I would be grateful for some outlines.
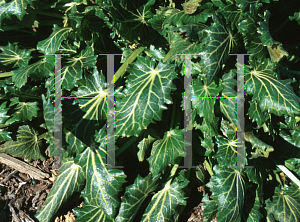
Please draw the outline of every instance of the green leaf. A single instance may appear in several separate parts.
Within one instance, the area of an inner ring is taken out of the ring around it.
[[[144,58],[139,56],[137,62],[135,62],[133,67],[128,70],[131,74],[127,77],[126,84],[126,88],[124,91],[126,97],[120,99],[116,101],[116,110],[115,108],[116,115],[115,119],[116,129],[115,134],[122,136],[131,136],[133,135],[138,136],[142,129],[145,129],[149,124],[154,122],[154,120],[159,121],[161,120],[162,110],[166,109],[163,103],[171,104],[171,100],[170,94],[171,90],[175,89],[172,81],[176,76],[173,65],[167,64],[160,62],[158,64],[157,69],[154,68],[155,62],[148,57]]]
[[[42,154],[40,148],[42,145],[41,140],[33,129],[27,125],[22,125],[24,126],[20,126],[18,130],[17,141],[8,141],[3,144],[0,149],[0,153],[6,153],[11,155],[15,157],[27,158],[29,162],[40,159],[44,160],[45,158]],[[6,133],[6,138],[8,138],[7,135]]]
[[[252,58],[253,57],[257,59],[258,60],[263,61],[266,57],[267,53],[266,46],[265,48],[262,42],[261,43],[260,35],[257,31],[259,27],[257,22],[260,21],[259,12],[263,4],[259,3],[257,4],[250,4],[249,9],[249,10],[242,13],[242,21],[238,24],[238,28],[239,32],[243,35],[244,38],[245,48],[246,49],[248,54],[252,54],[248,57]]]
[[[156,175],[161,172],[164,172],[168,164],[175,164],[175,160],[179,157],[183,157],[185,156],[184,145],[184,129],[180,130],[174,129],[164,133],[164,138],[160,140],[155,141],[153,144],[151,152],[151,156],[147,159],[150,165],[150,171],[154,174],[152,175]]]
[[[70,155],[76,154],[77,153],[79,154],[84,150],[85,146],[81,141],[70,132],[66,130],[65,131],[65,137],[66,141],[69,145],[67,146],[67,150]]]
[[[236,4],[230,4],[223,7],[220,7],[218,10],[219,13],[223,15],[226,20],[226,23],[229,25],[231,25],[231,29],[234,30],[238,24],[238,23],[240,20],[241,12],[240,8],[238,8]]]
[[[203,155],[208,156],[213,152],[214,152],[214,145],[213,141],[211,137],[207,136],[206,138],[205,136],[203,140],[200,136],[201,144],[201,146],[205,148],[206,150],[205,154]]]
[[[75,164],[73,158],[66,158],[68,159],[63,159],[62,164],[60,168],[56,179],[48,195],[44,204],[40,210],[39,210],[35,216],[40,222],[49,222],[53,221],[55,214],[58,210],[61,205],[68,200],[71,195],[75,192],[80,192],[84,186],[84,173],[82,169],[79,165]]]
[[[12,99],[16,97],[19,97],[20,100],[40,100],[41,98],[42,90],[43,92],[42,87],[38,86],[34,86],[26,85],[24,87],[20,88],[18,88],[11,84],[13,84],[14,83],[9,83],[12,85],[8,85],[4,87],[5,96],[4,94],[3,97],[3,98],[10,99]]]
[[[150,145],[154,140],[155,142],[155,138],[151,137],[153,136],[148,135],[148,138],[144,138],[143,140],[139,142],[138,146],[139,150],[137,154],[137,156],[140,162],[144,162],[143,161],[145,157],[146,152],[150,146]]]
[[[218,158],[218,163],[224,166],[232,166],[236,164],[237,148],[237,144],[236,139],[234,140],[229,140],[219,136],[216,137],[216,142],[218,146],[218,150],[216,154],[212,157],[214,158]]]
[[[82,68],[95,67],[96,60],[97,56],[94,56],[94,50],[91,46],[87,46],[85,50],[82,50],[78,56],[67,59],[67,62],[63,65],[61,73],[62,75],[61,81],[62,83],[62,88],[65,89],[69,90],[75,87],[77,84],[76,80],[82,78]]]
[[[286,124],[281,123],[281,122],[279,123],[280,127],[280,131],[279,135],[285,140],[294,146],[300,148],[300,129],[297,119],[290,117],[285,115],[285,122]]]
[[[234,42],[233,36],[229,28],[222,22],[221,17],[216,14],[213,17],[214,22],[210,28],[205,30],[208,35],[202,44],[203,49],[200,53],[201,59],[201,64],[205,74],[207,78],[206,85],[210,85],[214,77],[218,72],[221,68],[223,64],[227,59],[230,52],[232,48],[235,43]]]
[[[173,54],[171,55],[180,54],[192,54],[197,53],[201,50],[200,45],[199,43],[195,42],[191,42],[186,39],[184,41],[180,35],[180,34],[172,32],[170,32],[168,33],[168,37],[167,39],[170,45],[170,49],[169,53]],[[171,59],[173,58],[172,56]],[[177,58],[176,56],[175,59]],[[180,59],[180,56],[179,57]]]
[[[284,115],[285,119],[285,123],[287,124],[283,124],[282,122],[279,123],[280,127],[280,129],[288,129],[300,131],[300,128],[298,128],[300,125],[298,122],[299,122],[299,117],[296,116],[295,118],[289,117],[291,116]]]
[[[204,118],[201,126],[195,128],[199,128],[205,136],[214,136],[218,135],[218,125],[219,117],[217,117],[213,116],[213,120],[212,121],[208,121],[208,120]]]
[[[5,18],[11,18],[12,15],[14,15],[20,20],[22,20],[25,14],[25,9],[26,9],[28,4],[30,4],[31,7],[34,8],[34,6],[32,2],[32,0],[13,0],[9,2],[5,1],[6,0],[1,0],[0,3],[0,29]]]
[[[5,66],[9,65],[10,64],[14,64],[13,68],[18,67],[27,66],[29,61],[31,57],[30,56],[31,52],[24,49],[22,50],[18,48],[20,47],[16,44],[7,43],[9,44],[6,46],[0,46],[0,48],[2,51],[2,53],[0,53],[0,63],[1,63]]]
[[[117,210],[120,204],[119,194],[122,190],[122,185],[126,182],[125,179],[126,175],[122,172],[124,171],[114,168],[106,168],[106,159],[107,154],[105,145],[103,145],[98,148],[89,147],[85,150],[79,155],[75,159],[75,163],[77,163],[82,167],[84,174],[86,178],[86,187],[82,192],[82,196],[88,199],[91,204],[98,206],[104,211],[108,218],[112,219],[116,216]],[[100,132],[103,138],[107,136],[105,134],[105,128],[102,128]]]
[[[214,80],[209,86],[207,85],[203,85],[202,81],[197,80],[193,83],[192,87],[193,91],[192,96],[193,94],[192,101],[192,105],[194,109],[196,109],[200,117],[203,117],[209,121],[213,121],[214,111],[214,106],[216,102],[216,98],[217,94],[218,95],[222,88],[222,86],[220,83],[218,87],[217,86],[214,82]],[[215,98],[207,98],[209,97],[215,97]]]
[[[252,120],[252,122],[256,121],[259,126],[263,125],[266,121],[268,118],[268,116],[266,112],[262,112],[259,105],[257,101],[252,101],[254,102],[249,101],[250,106],[248,110],[248,114],[249,116]]]
[[[267,178],[268,173],[266,169],[267,169],[266,165],[263,159],[259,158],[255,159],[252,159],[251,164],[252,165],[255,167],[251,168],[247,168],[245,171],[249,179],[249,181],[257,184],[260,186],[262,186],[263,181]]]
[[[220,130],[222,131],[223,135],[227,137],[230,140],[236,140],[236,123],[230,123],[230,122],[225,120],[222,118],[221,122],[221,126]]]
[[[243,177],[243,173],[241,170],[237,170],[232,168],[222,168],[216,164],[213,169],[215,173],[211,178],[211,181],[207,185],[210,189],[212,193],[211,198],[217,203],[218,207],[218,211],[216,215],[219,221],[241,221],[241,215],[244,203],[245,190],[245,183]],[[212,212],[215,210],[211,209],[210,211]]]
[[[194,15],[190,15],[184,10],[175,9],[175,8],[171,11],[169,7],[160,7],[160,9],[159,9],[161,12],[158,11],[157,13],[160,13],[166,16],[167,16],[163,23],[167,24],[166,23],[170,24],[174,26],[181,26],[185,24],[195,23],[199,24],[200,23],[204,23],[206,22],[208,18],[212,16],[214,12],[211,4],[206,4],[204,8],[205,9],[207,9],[205,11],[199,14]],[[183,7],[185,8],[184,4],[186,3],[183,3]]]
[[[11,116],[7,115],[7,110],[8,112],[9,108],[6,108],[6,106],[7,102],[3,102],[0,106],[0,124],[4,124],[6,120]]]
[[[267,46],[271,59],[272,62],[279,62],[282,57],[284,56],[288,56],[288,52],[283,49],[282,44],[283,43],[278,42],[273,39],[269,30],[268,23],[269,25],[269,19],[271,15],[270,11],[267,10],[264,14],[264,21],[259,21],[260,27],[258,31],[261,35],[261,40],[264,46]]]
[[[16,87],[20,88],[26,84],[28,76],[33,75],[33,74],[39,76],[42,80],[42,78],[49,77],[50,73],[53,73],[54,63],[55,62],[50,62],[48,58],[47,60],[47,57],[44,57],[44,59],[42,59],[37,62],[27,66],[19,68],[19,69],[10,71],[13,73],[12,80],[14,82]]]
[[[45,123],[49,132],[54,132],[54,127],[55,123],[54,122],[54,107],[52,103],[51,104],[50,99],[47,99],[47,101],[45,97],[42,93],[43,107],[43,113],[45,121]]]
[[[95,130],[99,130],[99,122],[95,120],[83,119],[83,117],[86,113],[81,110],[76,103],[76,106],[72,105],[73,100],[63,100],[62,103],[63,106],[62,111],[62,122],[64,123],[64,127],[69,131],[87,146],[90,146],[92,141],[94,140],[94,136]]]
[[[196,175],[197,179],[200,179],[198,180],[202,183],[200,184],[205,184],[205,171],[203,166],[202,165],[198,165],[196,168]]]
[[[150,26],[149,21],[153,16],[151,6],[155,5],[155,0],[147,0],[146,4],[142,4],[143,2],[136,4],[130,4],[125,0],[111,0],[104,3],[104,9],[106,9],[113,18],[113,30],[115,30],[117,34],[130,41],[131,42],[138,42],[143,45],[147,45],[153,41],[157,37],[158,33]]]
[[[47,55],[50,54],[55,54],[58,50],[63,40],[65,40],[67,37],[68,33],[72,31],[72,29],[71,27],[67,27],[61,28],[56,24],[54,24],[53,27],[53,31],[51,35],[46,39],[37,43],[37,49],[41,51]]]
[[[13,122],[20,121],[24,122],[28,120],[31,121],[32,119],[32,117],[37,117],[37,111],[39,110],[38,106],[38,102],[20,102],[18,97],[15,97],[10,104],[10,107],[15,106],[13,105],[18,104],[15,108],[16,112],[13,113],[11,118],[6,121],[6,124],[11,125]]]
[[[134,221],[134,218],[139,211],[141,206],[144,201],[149,195],[152,192],[157,188],[157,180],[159,179],[159,175],[156,176],[152,178],[152,174],[147,175],[144,179],[139,174],[132,185],[126,187],[126,190],[124,196],[122,197],[122,201],[118,216],[116,218],[115,222],[129,221]]]
[[[208,195],[209,194],[205,194],[203,198],[202,197],[202,201],[204,204],[203,209],[204,207],[203,215],[204,221],[212,221],[215,217],[217,215],[218,209],[217,201],[215,200],[209,200]]]
[[[11,136],[8,134],[11,134],[11,132],[9,132],[4,129],[0,129],[0,143],[7,141],[12,140]]]
[[[273,64],[269,60],[265,60],[263,63],[253,64],[253,70],[250,70],[248,65],[245,68],[245,89],[247,94],[253,95],[253,100],[258,102],[262,112],[268,110],[269,113],[272,113],[278,116],[282,116],[284,114],[294,117],[295,114],[298,115],[300,114],[300,99],[293,91],[293,89],[290,85],[291,79],[281,80],[277,79],[272,68]]]
[[[242,216],[243,217],[243,221],[250,222],[254,222],[261,221],[264,219],[264,215],[262,213],[262,207],[263,207],[259,200],[259,199],[256,195],[256,197],[253,204],[251,198],[245,198],[244,212]]]
[[[83,208],[79,208],[77,207],[72,210],[75,212],[76,220],[76,222],[113,222],[113,220],[111,220],[99,206],[90,203],[90,202],[88,198],[85,198]]]
[[[236,77],[236,73],[234,71],[230,71],[230,72],[222,76],[222,84],[223,88],[221,96],[224,97],[229,97],[227,98],[221,98],[220,101],[220,108],[221,112],[230,120],[231,124],[232,122],[235,126],[237,123],[237,102],[236,98],[228,98],[231,97],[236,97],[237,95],[237,91],[235,90],[237,85]]]
[[[78,104],[80,109],[87,113],[83,117],[84,119],[95,120],[99,120],[106,119],[107,109],[107,105],[106,98],[107,94],[105,77],[103,75],[101,71],[100,75],[95,67],[92,75],[87,75],[85,79],[78,80],[77,82],[79,87],[77,91],[72,91],[72,96],[76,96],[79,98],[74,100],[73,105]]]
[[[66,44],[65,42],[66,42],[65,40],[64,43],[61,44],[57,52],[58,53],[69,54],[73,54],[77,53],[77,51],[79,47],[77,47],[74,43],[74,45],[71,43]]]
[[[289,16],[289,19],[292,20],[296,20],[300,26],[300,12],[295,12],[293,16]]]
[[[263,157],[268,158],[269,154],[269,153],[274,151],[274,148],[271,146],[265,143],[256,137],[253,133],[254,132],[249,132],[245,133],[245,139],[246,141],[251,143],[252,145],[252,149],[255,149],[255,152],[250,154],[252,154],[252,158],[251,156],[250,159],[254,158]]]
[[[185,178],[180,180],[176,178],[171,184],[172,179],[168,181],[165,185],[163,189],[156,193],[152,198],[145,211],[141,220],[141,222],[145,222],[164,221],[169,222],[174,221],[172,215],[176,214],[177,207],[180,205],[186,205],[183,189],[187,186],[188,182]],[[181,174],[179,177],[183,177]]]
[[[290,130],[290,135],[284,132],[283,131],[278,134],[285,140],[294,146],[298,147],[299,149],[300,147],[300,132],[295,130]]]
[[[266,200],[266,209],[268,213],[269,214],[273,214],[276,220],[283,222],[296,222],[300,220],[300,192],[299,187],[291,186],[293,187],[286,187],[281,189],[278,187],[275,188],[275,193],[272,197],[272,199],[270,199],[270,198]]]

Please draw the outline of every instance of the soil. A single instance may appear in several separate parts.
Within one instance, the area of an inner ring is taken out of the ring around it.
[[[34,222],[39,221],[34,218],[34,216],[38,210],[40,210],[45,201],[56,178],[58,171],[54,165],[54,157],[49,157],[45,160],[40,160],[32,161],[29,165],[33,166],[50,175],[49,178],[41,180],[34,180],[30,175],[19,172],[4,164],[0,163],[0,218],[0,222]],[[56,215],[55,222],[71,222],[75,221],[75,216],[71,209],[76,206],[71,206],[59,210]],[[5,182],[1,183],[7,177],[14,171],[16,172]],[[77,202],[77,206],[83,205]],[[25,162],[24,159],[16,158]]]
[[[58,171],[55,166],[53,157],[48,156],[46,160],[39,160],[33,161],[29,164],[49,174],[49,178],[41,180],[35,180],[29,175],[16,171],[9,179],[2,183],[1,182],[11,174],[14,170],[14,169],[0,162],[0,222],[39,222],[33,217],[41,208],[45,201],[56,178]],[[60,208],[55,217],[54,222],[75,222],[75,216],[72,210],[75,207],[83,207],[84,200],[79,198],[79,200]],[[203,203],[201,203],[189,212],[192,212],[187,222],[203,222]],[[24,159],[16,158],[25,162]],[[212,222],[217,222],[215,218]],[[202,192],[199,187],[199,192]]]

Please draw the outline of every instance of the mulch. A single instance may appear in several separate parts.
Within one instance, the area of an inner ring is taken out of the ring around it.
[[[45,201],[56,178],[58,171],[55,167],[54,157],[49,157],[45,160],[40,160],[32,161],[29,165],[33,166],[50,175],[49,178],[41,180],[34,180],[30,175],[16,171],[8,165],[0,163],[0,222],[35,222],[34,216],[41,208]],[[68,209],[62,209],[59,213],[54,222],[71,222],[75,221],[74,213]],[[25,162],[24,159],[16,158]]]

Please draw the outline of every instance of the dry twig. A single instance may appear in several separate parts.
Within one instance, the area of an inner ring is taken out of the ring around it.
[[[26,163],[8,155],[4,153],[0,153],[0,162],[1,162],[17,170],[17,171],[31,175],[34,179],[41,180],[44,178],[49,178],[49,175],[34,167]]]

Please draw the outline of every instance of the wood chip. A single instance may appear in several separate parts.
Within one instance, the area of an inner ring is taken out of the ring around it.
[[[0,162],[1,162],[13,168],[22,173],[25,173],[31,175],[34,179],[38,180],[42,180],[44,178],[49,178],[49,174],[45,173],[38,169],[26,163],[15,158],[4,153],[0,153]]]

